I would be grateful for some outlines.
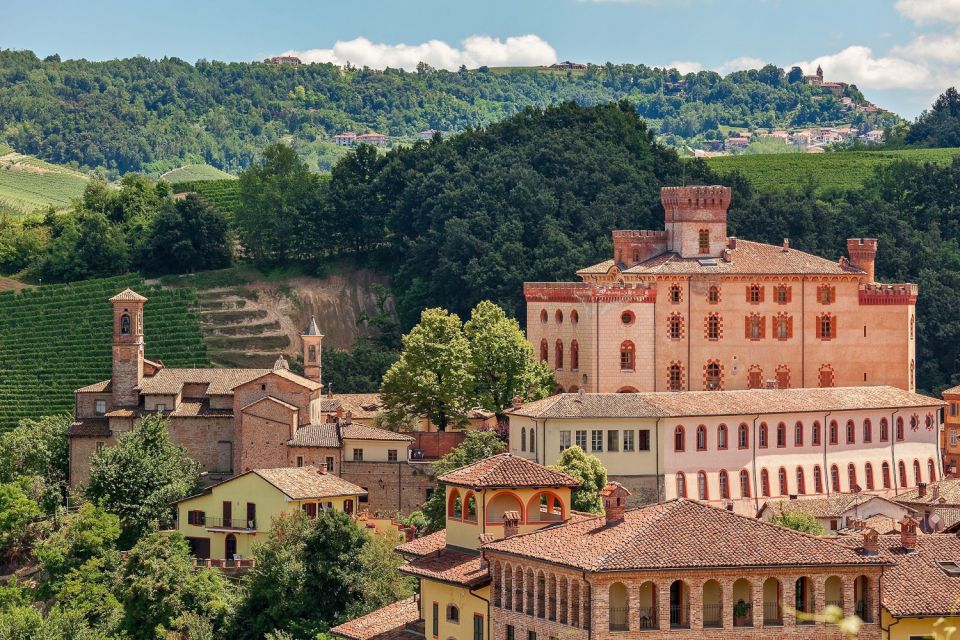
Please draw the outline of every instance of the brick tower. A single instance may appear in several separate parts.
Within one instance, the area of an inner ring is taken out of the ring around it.
[[[139,387],[143,379],[144,359],[143,310],[147,298],[138,294],[129,288],[109,299],[113,306],[112,378],[112,401],[114,407],[136,407],[139,403]]]
[[[324,336],[319,331],[315,318],[312,315],[308,328],[301,336],[303,344],[304,377],[319,383],[321,383],[322,373],[322,340]]]
[[[661,200],[664,208],[668,250],[676,253],[685,258],[712,258],[720,257],[727,246],[727,212],[731,199],[731,188],[722,186],[692,186],[688,187],[661,187]]]
[[[852,266],[862,269],[866,272],[866,283],[871,283],[875,282],[875,263],[878,247],[878,241],[874,238],[851,238],[847,240],[847,250],[850,262]]]

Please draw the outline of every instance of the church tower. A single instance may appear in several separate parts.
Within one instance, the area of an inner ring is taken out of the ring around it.
[[[129,288],[109,299],[113,306],[112,377],[112,397],[113,407],[136,407],[139,403],[139,387],[143,380],[144,360],[143,309],[147,298],[138,294]]]
[[[322,383],[322,340],[324,336],[320,333],[314,316],[312,316],[307,330],[301,335],[303,346],[304,377],[305,377],[318,383]]]

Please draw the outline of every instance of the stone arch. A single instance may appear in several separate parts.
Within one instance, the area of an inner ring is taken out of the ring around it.
[[[563,502],[559,496],[552,491],[544,490],[533,495],[527,504],[527,523],[534,523],[557,522],[565,519],[566,513]]]
[[[706,628],[722,628],[723,624],[723,596],[721,584],[716,580],[710,579],[703,584],[702,603],[702,614],[703,626]]]
[[[487,525],[503,525],[503,514],[508,511],[517,511],[521,517],[521,522],[525,522],[523,505],[520,499],[513,493],[509,491],[500,491],[491,500],[487,507],[486,518]]]
[[[629,601],[627,587],[621,582],[614,582],[609,586],[608,613],[609,631],[628,631],[629,609]]]
[[[448,498],[448,502],[447,517],[455,519],[462,519],[463,505],[462,498],[458,489],[452,488]]]

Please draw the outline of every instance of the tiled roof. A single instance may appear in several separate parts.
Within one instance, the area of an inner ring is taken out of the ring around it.
[[[289,467],[285,468],[257,469],[252,471],[294,500],[357,495],[367,495],[366,490],[331,473],[322,473],[313,467]]]
[[[374,427],[371,427],[356,423],[346,423],[341,426],[341,434],[344,439],[376,440],[387,441],[402,441],[409,442],[415,439],[408,435]]]
[[[527,557],[584,570],[599,571],[719,567],[760,567],[877,564],[876,559],[861,555],[849,547],[832,540],[815,537],[694,501],[680,499],[627,511],[623,522],[608,526],[603,516],[574,515],[569,522],[484,545],[485,549]]]
[[[518,409],[510,409],[506,413],[537,418],[598,418],[602,417],[645,418],[814,412],[930,407],[944,406],[944,401],[890,386],[766,389],[630,393],[585,393],[582,398],[578,393],[560,394],[526,404]]]
[[[411,596],[365,615],[331,628],[330,633],[353,640],[422,640],[424,636],[413,633],[405,628],[407,624],[417,622],[420,618],[419,605],[415,596]]]
[[[859,546],[862,542],[862,537],[864,529],[868,528],[872,529],[881,535],[899,534],[900,530],[899,521],[895,518],[880,514],[876,514],[863,520],[863,527],[845,527],[839,530],[838,534],[849,536],[860,536],[859,540],[852,538],[851,539],[855,540],[854,546]]]
[[[123,291],[115,295],[108,300],[111,302],[125,301],[138,302],[145,302],[149,299],[135,292],[132,289],[128,288]]]
[[[577,487],[581,483],[572,477],[521,457],[515,456],[509,453],[503,453],[460,468],[439,476],[437,480],[442,483],[459,486],[483,488],[533,487]]]
[[[925,496],[920,497],[918,488],[907,489],[893,499],[899,503],[931,505],[955,505],[960,504],[960,479],[954,478],[948,478],[927,484]]]
[[[205,399],[201,400],[183,400],[174,411],[169,412],[167,415],[174,417],[199,417],[203,418],[226,417],[233,417],[233,412],[232,408],[210,408],[208,400]]]
[[[858,509],[860,518],[871,514],[872,503],[878,508],[883,507],[878,503],[887,503],[902,507],[884,497],[871,494],[859,493],[838,493],[830,495],[803,497],[792,500],[767,500],[760,510],[760,516],[768,509],[777,514],[782,510],[802,510],[809,513],[818,518],[834,518],[841,517],[854,508]]]
[[[960,557],[960,538],[948,534],[918,535],[915,552],[908,552],[901,547],[900,535],[878,537],[879,557],[895,565],[884,570],[881,593],[883,607],[896,617],[919,616],[956,616],[957,598],[960,593],[960,576],[949,576],[937,565],[938,561],[957,562]]]
[[[299,428],[292,439],[288,441],[288,445],[296,447],[329,447],[336,448],[340,447],[340,443],[337,433],[336,424],[332,423],[324,423],[326,424],[308,425]]]
[[[945,394],[954,395],[960,395],[960,385],[953,387],[952,387],[945,390],[941,393]]]
[[[284,368],[276,368],[275,364],[275,368],[268,370],[262,375],[237,383],[233,388],[253,381],[264,375],[271,374],[276,375],[289,381],[312,390],[317,390],[322,388],[322,384],[295,373]]]
[[[208,384],[207,395],[231,395],[234,387],[257,378],[272,371],[268,369],[193,368],[163,368],[152,377],[144,379],[141,385],[141,394],[177,394],[184,384]]]
[[[109,423],[107,419],[103,418],[85,418],[72,422],[68,429],[68,436],[75,437],[96,437],[94,436],[106,437],[110,436],[112,432],[109,427]]]
[[[782,246],[737,239],[736,248],[730,251],[730,262],[715,257],[707,265],[699,257],[685,258],[674,252],[662,253],[623,271],[627,274],[679,275],[700,274],[746,274],[769,275],[806,274],[831,275],[860,274],[865,272],[850,265],[841,265],[838,261],[830,260],[791,248],[785,250]],[[608,260],[580,270],[576,274],[606,274],[615,264],[613,260]]]
[[[344,412],[350,411],[352,417],[356,419],[371,419],[375,416],[382,406],[382,401],[379,393],[355,393],[351,394],[336,394],[332,400],[339,401],[339,405],[333,406],[332,411],[336,411],[337,407],[342,407]]]
[[[446,544],[446,533],[444,529],[428,535],[399,545],[395,548],[398,553],[409,556],[422,556],[437,552],[444,548]]]
[[[242,407],[240,411],[245,412],[253,406],[266,402],[277,404],[291,411],[297,411],[298,407],[289,403],[272,396],[264,396]]]
[[[481,567],[481,559],[478,553],[468,553],[456,550],[443,549],[435,554],[428,555],[414,560],[408,564],[400,567],[402,573],[465,586],[475,586],[480,585],[490,580],[489,567]]]
[[[106,393],[112,391],[112,380],[108,379],[85,386],[75,390],[76,393]]]

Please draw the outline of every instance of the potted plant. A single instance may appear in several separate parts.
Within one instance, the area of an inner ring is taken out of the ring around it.
[[[734,626],[745,626],[746,624],[749,613],[749,604],[742,599],[739,599],[733,608],[734,622]]]

